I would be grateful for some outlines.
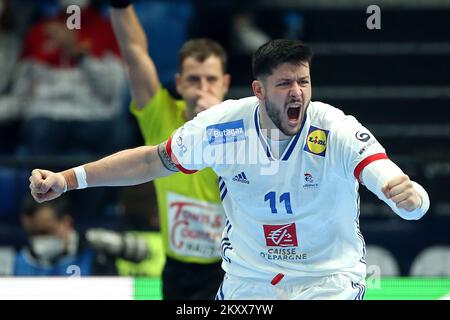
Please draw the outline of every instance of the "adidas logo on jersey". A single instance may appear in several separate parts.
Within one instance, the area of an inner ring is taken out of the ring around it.
[[[249,184],[249,182],[244,172],[241,172],[241,173],[235,176],[232,180],[237,182],[241,182],[244,183]]]

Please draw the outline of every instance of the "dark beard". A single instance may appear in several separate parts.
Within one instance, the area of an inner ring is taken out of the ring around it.
[[[266,111],[269,117],[275,125],[284,135],[288,136],[292,136],[296,134],[294,134],[287,132],[282,128],[282,112],[284,112],[284,110],[281,112],[277,109],[275,105],[271,103],[268,99],[266,99],[265,104]]]

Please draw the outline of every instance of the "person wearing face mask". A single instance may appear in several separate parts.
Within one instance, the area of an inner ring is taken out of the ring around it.
[[[0,99],[0,154],[11,154],[15,149],[19,141],[20,125],[20,109],[17,103],[17,97],[12,94],[12,84],[14,83],[18,69],[18,61],[20,57],[21,45],[23,37],[30,23],[32,15],[34,11],[31,4],[9,0],[0,0]]]
[[[100,229],[89,229],[84,235],[73,229],[74,221],[69,211],[68,202],[64,199],[45,204],[38,204],[31,198],[25,198],[21,212],[21,221],[28,237],[28,244],[18,252],[14,264],[14,276],[68,276],[76,274],[81,276],[96,275],[117,275],[115,264],[115,259],[120,257],[135,262],[139,262],[145,259],[148,253],[148,248],[145,241],[129,235],[125,236],[117,232]]]
[[[200,113],[222,102],[228,91],[231,77],[227,72],[227,55],[223,47],[213,39],[201,38],[188,40],[178,52],[179,62],[179,72],[174,77],[177,92],[182,99],[175,99],[163,85],[153,59],[148,53],[148,39],[130,0],[111,0],[111,21],[127,68],[131,89],[132,99],[130,110],[137,120],[146,145],[156,145],[167,139],[175,129],[192,119]],[[163,299],[168,300],[184,300],[213,299],[223,277],[223,272],[220,267],[220,241],[225,222],[218,186],[219,179],[212,170],[206,169],[193,176],[187,176],[180,173],[173,176],[156,180],[155,185],[163,243],[166,259],[162,277],[163,289]]]
[[[137,185],[179,172],[195,175],[198,170],[211,167],[219,177],[219,188],[227,219],[222,235],[222,267],[226,273],[216,295],[217,300],[253,300],[276,299],[289,300],[331,299],[360,300],[364,299],[367,270],[365,243],[359,225],[360,207],[358,188],[363,185],[391,208],[394,213],[406,220],[420,220],[431,206],[427,191],[418,183],[410,179],[387,155],[386,151],[372,133],[353,117],[328,104],[313,100],[310,67],[313,55],[311,48],[297,40],[275,39],[259,47],[252,58],[253,81],[251,85],[254,95],[243,99],[226,101],[201,113],[178,129],[168,140],[158,145],[139,147],[122,151],[99,160],[60,172],[34,169],[30,178],[31,195],[40,203],[55,199],[67,191],[89,187]],[[180,215],[189,213],[179,209]]]

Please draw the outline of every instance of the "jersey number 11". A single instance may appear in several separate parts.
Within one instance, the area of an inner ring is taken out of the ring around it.
[[[269,201],[271,212],[274,214],[278,213],[276,205],[276,192],[272,191],[266,194],[264,198],[264,202]],[[290,193],[288,192],[284,192],[279,198],[279,200],[280,204],[284,202],[286,211],[289,215],[293,213],[291,207],[290,197]]]

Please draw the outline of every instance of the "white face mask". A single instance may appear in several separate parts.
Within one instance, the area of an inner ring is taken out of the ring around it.
[[[66,8],[71,5],[75,5],[81,8],[83,8],[89,5],[90,1],[88,0],[59,0],[61,7]]]
[[[65,246],[63,240],[56,236],[50,236],[35,236],[31,238],[31,246],[34,253],[41,259],[50,260],[56,257],[61,254],[65,251]]]

